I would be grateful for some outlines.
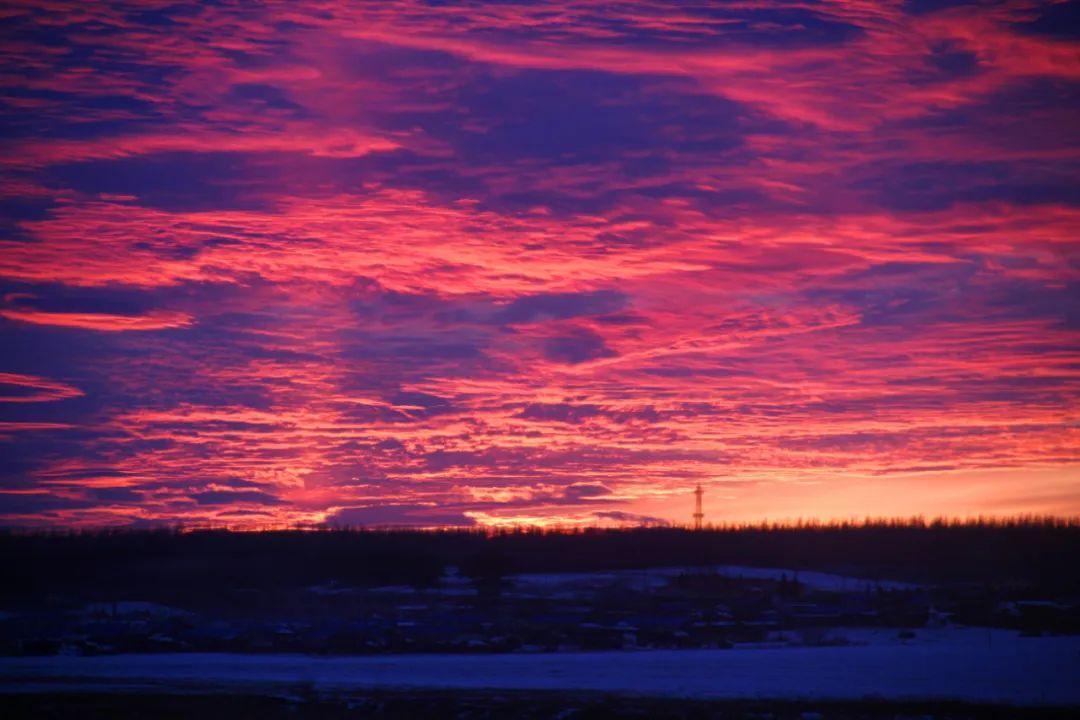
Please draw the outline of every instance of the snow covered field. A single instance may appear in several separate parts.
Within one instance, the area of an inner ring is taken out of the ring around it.
[[[858,591],[879,587],[885,590],[917,590],[919,585],[893,580],[876,580],[812,571],[800,571],[783,568],[767,568],[733,565],[718,565],[714,566],[685,566],[650,568],[646,569],[568,573],[528,573],[510,576],[515,589],[521,592],[549,592],[553,590],[585,590],[614,585],[620,585],[644,591],[662,587],[681,574],[713,573],[725,577],[758,580],[779,580],[784,577],[790,580],[796,579],[804,585],[813,589],[833,592]]]
[[[304,684],[323,691],[375,688],[542,689],[592,690],[699,698],[847,699],[950,699],[991,703],[1080,705],[1080,637],[1020,637],[1012,632],[954,628],[933,632],[921,631],[913,641],[900,642],[894,634],[851,632],[851,645],[837,647],[489,655],[397,655],[333,657],[290,655],[171,654],[81,657],[0,658],[0,691],[40,689],[45,681],[72,688],[121,685],[181,689],[195,686],[221,688],[258,687]]]
[[[545,597],[572,599],[587,597],[599,590],[617,587],[643,592],[649,592],[666,586],[681,575],[714,574],[729,578],[753,580],[797,580],[807,588],[831,592],[848,592],[872,590],[918,590],[920,585],[896,580],[864,578],[812,571],[800,571],[788,568],[769,568],[735,565],[713,565],[709,566],[670,566],[641,569],[554,573],[521,573],[507,576],[509,597]],[[393,585],[370,588],[339,586],[331,584],[309,587],[311,592],[321,595],[374,593],[381,594],[408,595],[476,596],[476,590],[472,582],[454,568],[452,573],[443,577],[438,587],[421,589],[407,585]]]

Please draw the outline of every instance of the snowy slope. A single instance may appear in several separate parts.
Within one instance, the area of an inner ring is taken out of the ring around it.
[[[132,656],[0,658],[0,690],[28,689],[50,679],[82,687],[137,682],[169,687],[304,684],[325,690],[381,687],[543,689],[597,690],[680,697],[827,699],[943,699],[1022,704],[1080,705],[1080,637],[1020,637],[1014,633],[979,629],[949,629],[905,644],[869,641],[863,645],[771,649],[484,655],[392,655],[353,657],[315,657],[291,655],[168,654]]]

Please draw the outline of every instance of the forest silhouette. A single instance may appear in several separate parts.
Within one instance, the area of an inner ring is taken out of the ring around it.
[[[992,587],[1026,587],[1030,593],[1059,595],[1080,593],[1080,573],[1074,558],[1080,556],[1080,520],[1024,517],[1008,519],[955,521],[914,519],[824,523],[812,522],[719,526],[697,531],[676,527],[559,530],[519,529],[494,531],[333,528],[244,532],[210,529],[0,531],[0,552],[8,578],[0,590],[0,598],[20,601],[67,593],[87,598],[129,596],[198,597],[224,588],[283,589],[330,583],[360,586],[404,584],[420,588],[434,585],[450,568],[484,586],[516,572],[576,572],[673,566],[743,565],[833,572],[871,579],[896,579],[930,583],[969,583]]]

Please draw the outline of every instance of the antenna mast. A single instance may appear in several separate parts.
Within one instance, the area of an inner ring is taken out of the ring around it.
[[[702,505],[703,490],[699,483],[694,492],[695,496],[695,511],[693,515],[694,525],[694,530],[698,531],[702,530],[704,517]]]

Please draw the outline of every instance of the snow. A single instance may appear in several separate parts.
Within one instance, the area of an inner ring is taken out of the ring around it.
[[[715,565],[698,567],[665,567],[631,570],[567,573],[529,573],[511,576],[517,591],[534,592],[559,588],[572,589],[593,589],[606,586],[619,585],[646,590],[661,587],[682,574],[714,573],[726,577],[759,580],[779,580],[785,576],[790,580],[797,578],[799,582],[813,589],[837,592],[881,588],[887,590],[917,590],[919,585],[891,580],[876,580],[812,571],[800,571],[788,568],[767,568],[733,565]]]
[[[620,587],[644,591],[662,588],[680,575],[710,573],[727,577],[760,580],[798,579],[802,584],[812,589],[835,592],[846,592],[870,590],[877,588],[888,590],[917,590],[919,585],[892,580],[877,580],[810,571],[800,571],[788,568],[767,568],[732,565],[686,566],[656,567],[644,569],[556,573],[527,573],[511,575],[507,578],[512,588],[508,596],[525,597],[542,596],[558,599],[571,599],[589,596],[597,590],[612,587]],[[320,595],[376,593],[394,595],[456,596],[475,596],[477,592],[470,579],[459,575],[455,569],[442,577],[440,586],[421,589],[406,585],[392,585],[370,588],[348,587],[331,584],[308,587],[309,592]]]
[[[845,646],[718,650],[668,650],[628,652],[476,655],[395,655],[323,657],[296,655],[179,654],[78,657],[0,658],[0,690],[32,689],[47,681],[85,687],[140,683],[171,688],[306,685],[325,691],[371,688],[545,689],[588,690],[699,698],[863,699],[951,699],[990,703],[1080,705],[1080,636],[1027,637],[1001,630],[951,628],[917,632],[915,639],[899,640],[896,631],[845,631],[854,644]]]
[[[139,601],[120,601],[116,602],[102,602],[87,604],[80,613],[90,616],[131,617],[180,618],[191,616],[190,612],[180,609],[149,602]]]
[[[785,576],[790,580],[797,577],[798,581],[808,587],[820,590],[837,592],[879,588],[886,590],[917,590],[920,586],[915,584],[892,580],[875,580],[820,572],[773,568],[763,568],[728,565],[714,568],[718,574],[749,579],[761,579],[778,580]]]

